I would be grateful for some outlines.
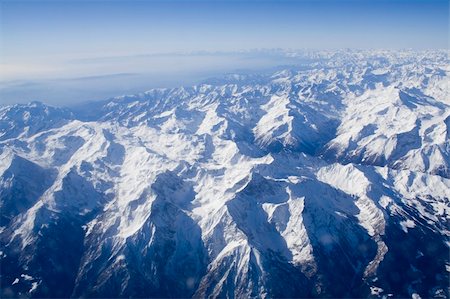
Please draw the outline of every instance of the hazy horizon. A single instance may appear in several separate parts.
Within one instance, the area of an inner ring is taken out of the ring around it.
[[[67,105],[90,100],[97,100],[122,94],[135,93],[157,87],[171,87],[195,84],[205,79],[240,69],[258,70],[296,62],[281,56],[267,54],[263,49],[393,49],[448,49],[448,1],[438,0],[425,1],[421,0],[407,1],[403,0],[297,1],[293,0],[239,1],[123,1],[119,0],[101,1],[82,1],[0,0],[0,105],[37,100],[52,104]]]

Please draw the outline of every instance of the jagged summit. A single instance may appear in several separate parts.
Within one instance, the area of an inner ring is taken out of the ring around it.
[[[2,297],[34,296],[39,297],[338,297],[399,296],[448,297],[448,271],[450,132],[450,106],[448,57],[439,52],[356,52],[312,53],[305,65],[256,74],[230,75],[191,87],[152,90],[141,94],[119,97],[68,110],[35,103],[0,107],[0,178]]]

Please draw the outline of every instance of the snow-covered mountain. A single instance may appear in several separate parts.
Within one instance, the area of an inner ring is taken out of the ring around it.
[[[227,298],[268,297],[449,297],[450,175],[450,68],[447,52],[344,52],[317,52],[304,64],[268,73],[227,75],[190,88],[157,89],[133,96],[125,96],[88,104],[69,110],[35,103],[2,107],[0,113],[1,297],[200,297]]]

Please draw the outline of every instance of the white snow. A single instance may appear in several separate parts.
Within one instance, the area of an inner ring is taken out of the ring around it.
[[[182,236],[193,236],[192,226],[196,228],[207,253],[208,272],[220,271],[211,295],[223,294],[221,289],[232,278],[261,285],[258,295],[271,297],[261,278],[267,270],[264,258],[269,251],[310,275],[320,271],[313,242],[320,242],[330,248],[340,232],[346,230],[343,238],[352,246],[357,239],[356,231],[377,246],[376,256],[365,266],[364,275],[370,278],[390,248],[382,241],[389,218],[395,216],[404,232],[426,223],[439,234],[450,236],[447,223],[450,219],[449,141],[446,120],[450,115],[449,79],[447,75],[437,75],[439,69],[450,70],[442,61],[428,62],[410,54],[377,52],[370,53],[358,52],[350,64],[345,57],[315,64],[310,68],[280,71],[262,77],[261,81],[246,81],[246,75],[231,75],[221,84],[202,84],[193,88],[157,89],[134,96],[118,97],[104,104],[95,120],[81,121],[66,111],[37,104],[0,107],[0,189],[8,192],[14,188],[18,174],[13,162],[19,157],[55,173],[55,177],[26,210],[13,216],[10,224],[1,230],[1,234],[8,234],[7,250],[18,237],[23,249],[31,247],[58,214],[63,212],[83,216],[100,211],[82,227],[87,237],[98,239],[97,248],[110,248],[117,266],[128,258],[122,249],[134,238],[141,238],[149,251],[166,237],[179,242]],[[175,226],[162,216],[173,214],[178,231],[172,236],[160,236],[160,226]],[[387,62],[381,65],[367,65],[378,55],[385,55]],[[254,282],[247,270],[252,267],[263,274]],[[385,292],[380,287],[370,286],[371,294],[377,296]],[[34,173],[25,174],[23,181],[34,181]],[[29,293],[35,292],[40,283],[33,281]],[[424,66],[437,73],[424,76]],[[85,267],[93,262],[94,256],[84,259]],[[22,273],[23,280],[32,281],[33,277]],[[162,205],[171,211],[160,211]],[[319,230],[311,234],[311,226]],[[201,281],[208,282],[209,273]],[[340,55],[324,52],[322,55]]]
[[[400,224],[401,227],[404,232],[406,233],[408,232],[408,228],[413,228],[415,227],[415,223],[411,220],[409,219],[405,221],[401,221]]]
[[[371,293],[371,295],[373,295],[377,296],[381,294],[384,290],[383,289],[379,287],[372,286],[370,287]]]
[[[25,274],[21,274],[21,277],[24,278],[24,279],[30,281],[28,280],[33,280],[33,277],[29,275]]]
[[[32,282],[32,284],[30,290],[27,292],[31,293],[35,291],[39,285],[39,283],[37,282]]]

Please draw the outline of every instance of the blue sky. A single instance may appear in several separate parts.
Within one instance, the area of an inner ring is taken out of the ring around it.
[[[423,49],[448,48],[449,0],[363,0],[343,1],[333,0],[299,1],[291,0],[241,1],[237,0],[225,1],[156,1],[116,0],[78,1],[0,0],[0,72],[2,82],[21,81],[22,85],[32,81],[92,77],[143,72],[138,68],[133,68],[133,63],[142,66],[142,62],[129,62],[114,59],[100,65],[84,62],[105,57],[132,57],[149,54],[200,51],[231,51],[267,48],[302,48],[317,49],[358,48],[363,49],[374,48],[395,49],[404,48]],[[207,67],[222,70],[220,66],[231,64],[227,60],[207,60],[194,63],[168,61],[165,65],[162,59],[154,59],[145,65],[156,73],[160,70],[186,72],[192,71],[207,72]],[[0,88],[0,104],[7,101]],[[176,68],[184,63],[185,69]],[[184,83],[181,77],[176,83]],[[31,93],[23,100],[29,100]]]

